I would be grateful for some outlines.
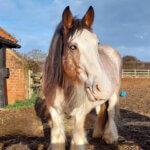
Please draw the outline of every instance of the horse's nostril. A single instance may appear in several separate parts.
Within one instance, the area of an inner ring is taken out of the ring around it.
[[[101,91],[98,84],[96,84],[96,90],[98,90],[100,92]]]

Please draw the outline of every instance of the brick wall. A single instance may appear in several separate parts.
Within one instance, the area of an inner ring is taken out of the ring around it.
[[[6,50],[6,67],[9,68],[10,74],[9,80],[8,78],[7,81],[7,88],[8,104],[13,104],[16,100],[20,100],[22,101],[28,98],[29,82],[28,75],[28,71],[25,69],[24,60],[19,56],[12,50],[8,48]]]

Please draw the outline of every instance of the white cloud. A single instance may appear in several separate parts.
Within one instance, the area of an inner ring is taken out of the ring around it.
[[[139,33],[135,34],[135,37],[143,40],[143,39],[149,35],[149,32],[145,32],[143,33]]]

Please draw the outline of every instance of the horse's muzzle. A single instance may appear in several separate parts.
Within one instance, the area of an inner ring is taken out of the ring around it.
[[[93,85],[95,84],[91,84],[87,83],[86,86],[86,90],[89,95],[91,100],[94,101],[98,101],[103,100],[105,100],[99,97],[99,96],[101,93],[101,91],[98,85],[98,84]]]

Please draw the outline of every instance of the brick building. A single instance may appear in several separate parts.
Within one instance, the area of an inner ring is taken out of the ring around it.
[[[6,81],[7,96],[8,104],[12,104],[17,100],[24,100],[29,97],[28,96],[29,82],[28,71],[25,66],[26,60],[23,59],[21,55],[14,50],[13,50],[11,46],[7,46],[6,49],[6,68],[9,68],[9,77]],[[11,35],[6,31],[0,27],[0,38],[14,44],[18,45],[17,43],[18,41]],[[19,49],[19,46],[18,47]]]
[[[6,50],[6,67],[9,68],[10,74],[9,78],[7,80],[7,92],[8,102],[9,104],[13,104],[16,100],[24,100],[28,98],[29,81],[28,76],[28,71],[25,66],[25,61],[19,54],[12,50],[8,48]]]

